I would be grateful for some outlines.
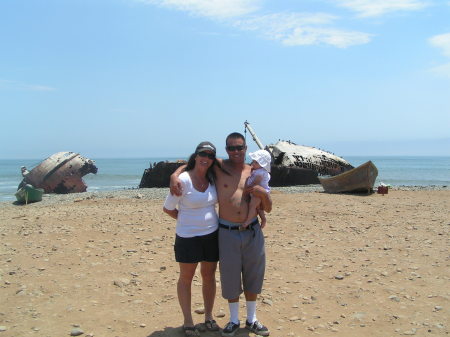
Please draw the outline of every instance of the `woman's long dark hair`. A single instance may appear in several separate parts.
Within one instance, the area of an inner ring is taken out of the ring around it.
[[[219,168],[220,166],[216,158],[214,158],[212,165],[209,167],[206,173],[206,177],[208,181],[211,185],[214,185],[216,178],[216,176],[214,171],[214,167],[216,164]],[[195,168],[195,158],[197,155],[197,153],[192,153],[194,154],[191,154],[188,160],[187,167],[186,165],[185,171],[189,171]]]

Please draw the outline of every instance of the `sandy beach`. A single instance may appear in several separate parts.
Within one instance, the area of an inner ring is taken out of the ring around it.
[[[450,237],[450,190],[390,190],[388,195],[330,195],[312,190],[307,193],[273,192],[274,207],[265,229],[267,265],[264,289],[258,301],[258,319],[270,328],[272,336],[448,336],[450,331],[450,261],[449,257]],[[4,203],[0,207],[0,337],[40,336],[49,337],[77,335],[88,336],[119,336],[140,337],[183,336],[181,329],[182,318],[176,295],[178,268],[173,255],[173,247],[175,222],[161,211],[165,189],[156,192],[146,189],[110,193],[100,196],[84,194],[46,197],[43,202],[22,206]],[[228,321],[228,305],[221,297],[219,277],[217,273],[218,290],[214,312],[220,327]],[[197,274],[193,286],[193,310],[202,311],[200,278]],[[245,301],[241,301],[241,323],[245,318]],[[202,314],[194,314],[195,323],[202,323]],[[251,336],[242,327],[237,336]],[[219,333],[204,332],[201,336],[219,336]]]

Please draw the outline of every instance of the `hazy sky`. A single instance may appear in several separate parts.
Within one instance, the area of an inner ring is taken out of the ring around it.
[[[450,155],[450,1],[443,0],[61,0],[0,0],[0,158],[44,158],[57,151],[75,151],[92,158],[121,157],[185,156],[193,151],[199,141],[209,140],[216,144],[223,156],[225,136],[233,131],[243,132],[243,122],[248,119],[264,144],[284,139],[329,150],[339,155]],[[249,138],[250,149],[257,148]]]

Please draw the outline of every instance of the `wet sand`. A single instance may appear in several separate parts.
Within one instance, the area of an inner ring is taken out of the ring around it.
[[[297,193],[273,192],[274,207],[265,229],[267,262],[266,277],[263,292],[258,300],[258,319],[270,328],[272,336],[448,336],[450,320],[450,234],[450,190],[431,190],[409,191],[392,190],[386,195],[331,195],[317,192]],[[150,197],[145,192],[136,190],[127,192],[113,192],[103,197],[76,195],[60,198],[46,198],[43,202],[22,206],[2,203],[0,210],[0,328],[0,337],[40,336],[44,337],[67,336],[83,332],[83,336],[125,336],[136,337],[181,336],[182,317],[176,295],[178,268],[173,255],[173,246],[175,222],[161,211],[165,190]],[[218,290],[214,312],[220,327],[228,322],[228,305],[220,296],[220,281],[217,273]],[[193,310],[202,308],[200,275],[196,274],[193,285]],[[240,321],[245,321],[245,302],[241,300]],[[196,323],[203,322],[203,315],[193,313]],[[251,336],[244,328],[235,336]],[[204,332],[201,336],[219,336],[219,333]]]

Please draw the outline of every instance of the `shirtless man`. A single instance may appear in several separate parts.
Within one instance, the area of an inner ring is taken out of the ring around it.
[[[231,133],[226,139],[226,149],[229,159],[220,161],[223,170],[216,168],[217,179],[216,183],[219,205],[219,233],[220,269],[222,289],[222,296],[228,300],[230,312],[230,320],[222,331],[222,336],[234,336],[240,326],[239,315],[239,296],[243,291],[246,299],[247,315],[245,327],[252,332],[261,336],[269,336],[269,330],[256,319],[256,303],[257,295],[261,292],[265,269],[265,259],[264,238],[257,218],[243,231],[239,230],[240,225],[245,222],[248,211],[248,204],[243,196],[246,179],[251,175],[251,167],[245,163],[245,156],[247,147],[243,135],[239,133]],[[270,196],[263,187],[257,185],[245,191],[260,198],[262,206],[266,212],[270,212],[272,207]],[[180,194],[177,176],[184,170],[180,167],[171,177],[171,193]]]

